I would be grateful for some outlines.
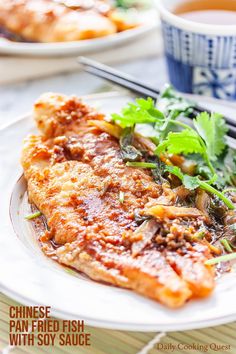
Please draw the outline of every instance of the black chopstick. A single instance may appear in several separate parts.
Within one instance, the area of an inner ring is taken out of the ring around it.
[[[108,66],[88,58],[83,57],[79,57],[78,62],[83,65],[85,71],[96,76],[104,79],[111,82],[128,89],[138,94],[142,97],[150,97],[157,101],[160,94],[160,91],[151,86],[144,83],[127,74],[112,68]],[[229,129],[228,134],[231,138],[236,138],[236,123],[232,118],[228,117],[224,117],[227,123],[228,129]],[[209,110],[202,106],[196,105],[194,108],[194,113],[199,114],[197,113],[206,112],[210,114],[212,113]]]
[[[79,63],[83,65],[85,68],[87,72],[88,67],[89,68],[97,69],[101,74],[102,76],[102,73],[111,75],[112,77],[121,79],[126,85],[133,84],[134,84],[140,88],[142,88],[149,91],[152,91],[153,97],[154,98],[158,98],[159,94],[160,96],[160,91],[156,90],[155,88],[140,81],[136,79],[132,76],[123,72],[96,61],[85,57],[79,57],[78,59]],[[130,88],[127,86],[123,86],[123,84],[121,85],[124,87]],[[112,82],[116,82],[113,79]]]
[[[103,72],[95,68],[89,67],[85,67],[85,71],[91,74],[96,76],[107,80],[108,81],[121,86],[130,90],[138,94],[142,97],[150,97],[155,100],[157,100],[158,96],[157,94],[153,93],[153,91],[139,86],[137,84],[126,81],[121,78],[111,75],[113,74]]]

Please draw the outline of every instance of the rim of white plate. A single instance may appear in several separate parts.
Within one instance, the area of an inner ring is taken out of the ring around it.
[[[87,52],[87,53],[95,51],[99,49],[104,49],[109,47],[113,47],[126,42],[130,41],[135,38],[144,35],[148,33],[154,29],[160,26],[160,21],[155,7],[151,8],[153,9],[148,10],[146,15],[147,19],[138,27],[104,37],[92,39],[78,41],[64,42],[42,43],[33,43],[15,42],[3,39],[0,39],[0,53],[23,55],[27,54],[31,56],[53,56],[57,55],[62,56],[67,56],[75,54],[79,55],[80,54]]]

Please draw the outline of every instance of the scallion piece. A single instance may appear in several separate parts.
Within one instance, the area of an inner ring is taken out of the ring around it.
[[[232,254],[225,255],[218,257],[210,259],[205,262],[205,265],[212,265],[217,264],[221,262],[225,262],[230,261],[236,259],[236,252],[234,253],[230,253]]]
[[[65,268],[65,271],[70,274],[72,275],[76,275],[78,273],[76,271],[70,268]]]
[[[43,214],[39,211],[36,212],[31,214],[30,214],[26,216],[25,217],[26,220],[31,220],[38,217],[42,215]]]
[[[119,201],[122,205],[124,202],[125,195],[123,191],[120,191],[119,194]]]
[[[230,253],[234,252],[233,251],[227,239],[223,238],[225,239],[221,239],[220,242],[223,246],[226,251]]]
[[[143,168],[156,169],[157,167],[157,165],[153,163],[143,162],[128,162],[127,161],[126,166],[130,167]]]
[[[236,188],[228,188],[222,191],[223,194],[232,192],[236,192]]]
[[[194,235],[192,238],[193,240],[196,239],[203,239],[205,236],[206,235],[204,231],[201,231],[195,234]]]

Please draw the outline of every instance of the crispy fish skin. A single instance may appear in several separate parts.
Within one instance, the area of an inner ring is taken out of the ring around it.
[[[203,245],[197,250],[195,246],[189,245],[185,256],[175,252],[159,251],[153,244],[147,245],[143,251],[134,257],[132,253],[132,239],[137,228],[134,218],[135,209],[143,210],[150,199],[159,198],[162,188],[154,182],[149,171],[127,167],[122,161],[118,141],[95,127],[88,126],[87,121],[93,119],[105,119],[102,115],[93,111],[77,98],[53,94],[45,94],[36,102],[34,116],[42,136],[30,136],[25,141],[22,156],[22,164],[28,184],[29,199],[36,205],[45,216],[50,230],[49,238],[59,245],[56,251],[58,261],[83,272],[93,279],[132,289],[141,294],[158,301],[172,308],[181,307],[189,298],[209,296],[214,287],[214,270],[204,265],[204,261],[210,257],[207,247]],[[119,202],[119,191],[123,191],[125,196],[124,204]]]
[[[107,18],[98,13],[91,11],[78,12],[65,7],[64,5],[48,0],[0,0],[0,24],[12,32],[21,36],[27,40],[39,42],[61,42],[82,40],[106,36],[116,32],[116,26]]]
[[[127,246],[122,236],[130,231],[133,227],[132,213],[126,206],[117,213],[119,206],[118,193],[106,192],[107,197],[101,196],[100,190],[102,179],[98,176],[94,175],[90,166],[77,161],[69,161],[57,163],[49,168],[50,160],[47,148],[42,147],[42,140],[31,137],[25,141],[22,163],[25,169],[28,182],[28,189],[29,197],[44,214],[56,243],[63,245],[57,249],[57,255],[60,262],[85,273],[93,279],[105,281],[115,285],[130,288],[172,307],[179,307],[190,297],[191,293],[184,281],[176,274],[161,254],[157,252],[153,253],[152,258],[149,253],[144,257],[133,258],[131,254],[131,248]],[[132,196],[133,207],[135,206],[134,201]]]

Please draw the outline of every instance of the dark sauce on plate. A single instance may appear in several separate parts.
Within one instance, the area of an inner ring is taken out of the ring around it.
[[[57,249],[62,246],[58,244],[51,238],[45,238],[45,234],[49,232],[49,230],[46,219],[43,215],[29,221],[32,223],[35,234],[37,240],[41,248],[46,255],[54,261],[58,261],[58,258],[56,254]],[[230,262],[223,262],[215,265],[216,273],[216,278],[218,278],[224,274],[230,272],[232,269]],[[223,248],[220,245],[220,240],[224,235],[223,230],[219,224],[218,227],[218,231],[222,231],[221,235],[217,237],[217,236],[212,240],[211,244],[217,247]],[[88,276],[71,267],[66,266],[62,265],[69,273],[80,274],[83,278],[88,280],[89,278]],[[32,214],[39,210],[32,204],[31,205]],[[108,283],[98,281],[101,283],[106,284]],[[225,252],[223,250],[222,256]]]

